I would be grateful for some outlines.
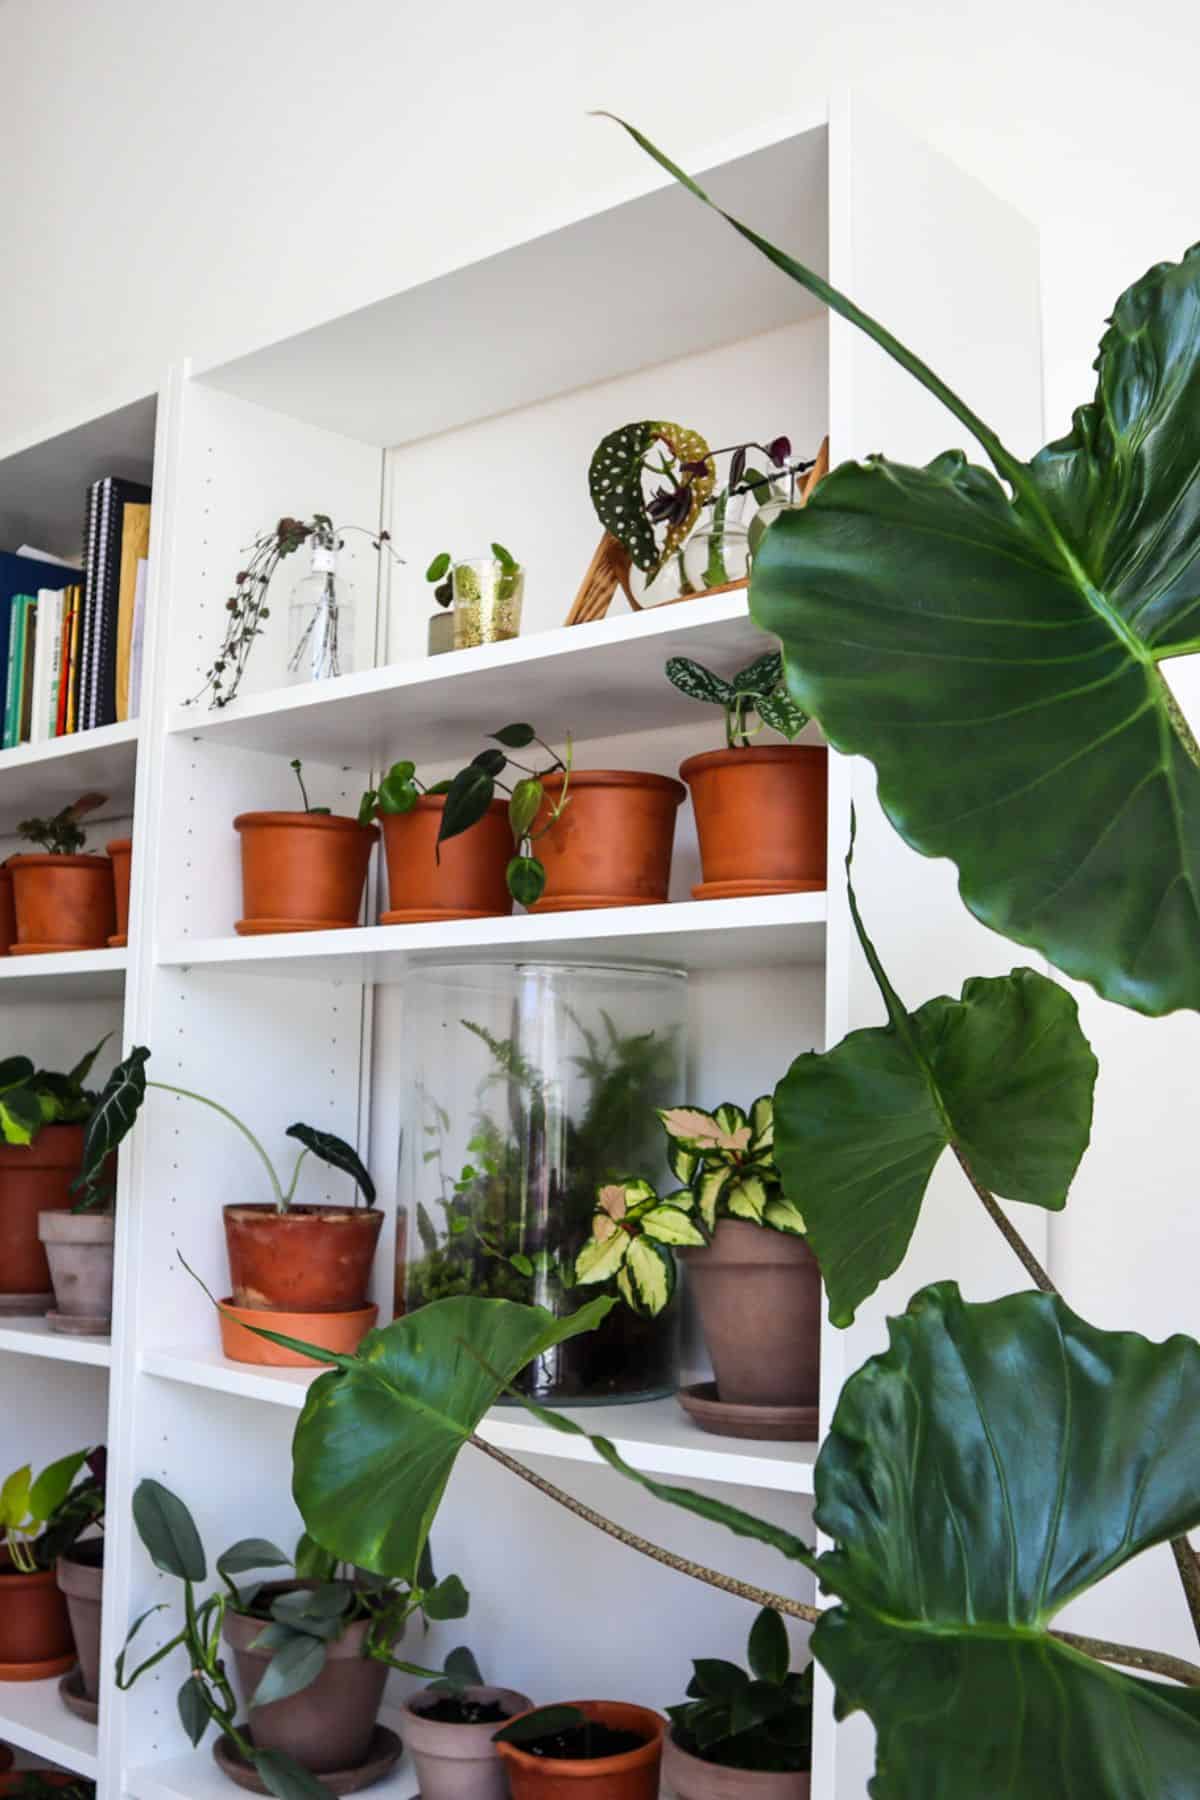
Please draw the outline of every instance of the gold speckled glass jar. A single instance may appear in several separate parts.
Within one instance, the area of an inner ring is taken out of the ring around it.
[[[495,557],[480,557],[455,563],[452,574],[454,601],[454,648],[461,649],[514,638],[519,635],[524,587],[524,570],[520,567],[507,569]]]

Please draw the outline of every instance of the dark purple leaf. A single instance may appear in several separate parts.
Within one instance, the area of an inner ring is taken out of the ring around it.
[[[771,441],[768,447],[768,453],[775,466],[781,466],[791,457],[791,445],[790,438],[785,435],[780,435]]]

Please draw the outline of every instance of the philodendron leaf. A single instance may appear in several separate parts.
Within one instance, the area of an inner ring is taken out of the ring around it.
[[[788,1673],[790,1660],[790,1648],[785,1627],[780,1613],[769,1607],[764,1607],[759,1613],[751,1630],[748,1644],[749,1662],[754,1674],[759,1680],[778,1685],[783,1683]]]
[[[373,1179],[353,1147],[336,1135],[303,1123],[296,1123],[288,1128],[286,1135],[297,1140],[322,1161],[340,1171],[351,1175],[370,1207],[375,1205],[376,1191]]]
[[[356,1355],[312,1384],[295,1435],[293,1492],[309,1532],[339,1558],[378,1573],[414,1580],[424,1545],[458,1453],[503,1388],[535,1356],[598,1325],[615,1302],[600,1297],[567,1318],[557,1319],[545,1310],[498,1300],[458,1298],[431,1303],[365,1338]]]
[[[787,1195],[802,1196],[806,1233],[821,1266],[834,1325],[849,1325],[857,1307],[903,1262],[933,1170],[948,1145],[961,1153],[986,1189],[1004,1198],[1059,1211],[1089,1139],[1097,1061],[1078,1023],[1077,1003],[1062,987],[1031,969],[1016,969],[1006,977],[969,979],[958,1000],[938,996],[910,1015],[894,991],[865,932],[851,885],[851,917],[889,1013],[888,1025],[854,1031],[830,1052],[797,1057],[775,1092],[775,1156]],[[964,1186],[964,1204],[976,1204]]]
[[[836,1544],[817,1564],[821,1582],[843,1602],[818,1623],[811,1646],[837,1686],[839,1717],[864,1709],[878,1731],[874,1800],[1065,1800],[1163,1800],[1196,1794],[1200,1754],[1200,1692],[1133,1677],[1085,1656],[1049,1636],[1049,1625],[1064,1605],[1147,1548],[1200,1525],[1194,1425],[1200,1403],[1200,1346],[1180,1336],[1158,1345],[1136,1334],[1096,1331],[1055,1298],[1026,1292],[984,1305],[964,1303],[953,1282],[926,1288],[890,1326],[890,1349],[866,1364],[845,1386],[815,1470],[816,1523]]]
[[[132,1509],[136,1528],[155,1565],[164,1572],[197,1583],[206,1580],[207,1567],[203,1547],[190,1512],[182,1500],[151,1477],[140,1482],[133,1496]]]
[[[193,1746],[198,1747],[207,1731],[211,1717],[205,1695],[204,1684],[193,1674],[182,1684],[177,1694],[177,1709],[184,1730]]]
[[[275,1651],[256,1688],[250,1704],[251,1710],[291,1696],[311,1686],[326,1665],[327,1645],[322,1637],[296,1632]]]
[[[1099,350],[1095,399],[1076,413],[1072,432],[1023,463],[924,363],[822,278],[725,213],[728,222],[777,267],[876,342],[972,431],[1010,491],[955,450],[918,469],[876,458],[835,468],[800,509],[787,509],[766,534],[753,561],[750,602],[753,619],[783,642],[790,692],[838,748],[867,756],[876,765],[880,803],[913,848],[957,863],[963,902],[983,921],[1119,1003],[1153,1015],[1200,1004],[1200,751],[1160,670],[1162,661],[1200,648],[1200,246],[1176,264],[1158,264],[1120,296]],[[650,155],[708,205],[704,191],[642,136],[625,127]]]

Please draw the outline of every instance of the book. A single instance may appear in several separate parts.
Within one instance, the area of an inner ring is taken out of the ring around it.
[[[42,689],[41,737],[38,741],[48,740],[57,735],[56,723],[63,626],[66,590],[44,590],[43,602],[49,613],[49,630]]]
[[[26,597],[24,615],[21,667],[19,674],[18,716],[18,730],[15,743],[26,744],[31,741],[31,728],[33,689],[33,667],[36,650],[37,620],[37,595]]]
[[[56,713],[54,725],[54,735],[59,737],[67,735],[71,672],[73,665],[71,652],[80,594],[79,586],[73,585],[63,590],[63,609],[58,680],[56,695]]]
[[[148,553],[151,509],[149,503],[126,501],[123,510],[115,651],[115,718],[122,721],[131,717],[130,703],[131,653],[139,567],[146,561]]]
[[[78,587],[74,590],[76,598],[71,620],[71,634],[68,653],[69,663],[65,732],[73,735],[78,729],[79,656],[82,627],[83,599],[83,587]]]
[[[130,659],[129,694],[129,717],[135,719],[140,716],[140,706],[144,652],[145,617],[147,598],[148,574],[148,561],[144,558],[139,560],[137,567],[133,624]]]
[[[27,596],[17,594],[11,597],[9,604],[9,629],[8,634],[5,679],[5,692],[2,740],[3,748],[11,748],[15,745],[14,727],[17,716],[17,676],[21,655],[21,628]]]
[[[35,628],[31,661],[29,742],[36,743],[42,741],[43,735],[50,628],[50,610],[47,597],[51,590],[40,590],[35,601]]]
[[[16,595],[27,595],[44,588],[61,588],[78,579],[77,573],[69,568],[19,554],[0,551],[0,688],[6,685],[10,631],[13,615],[11,600]]]
[[[117,477],[104,477],[89,489],[82,618],[77,697],[77,729],[88,729],[117,720],[117,648],[123,542],[127,507],[150,506],[149,488]],[[136,555],[129,570],[129,599],[132,606],[136,576]],[[136,531],[136,519],[130,518],[130,531]]]
[[[83,557],[84,589],[76,670],[76,730],[86,729],[88,721],[91,647],[93,624],[98,607],[98,588],[100,573],[102,534],[106,531],[108,510],[111,499],[111,484],[102,479],[92,482],[88,490]]]

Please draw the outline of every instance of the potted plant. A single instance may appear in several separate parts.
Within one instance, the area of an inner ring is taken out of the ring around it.
[[[697,900],[824,889],[826,881],[827,750],[793,743],[809,719],[786,692],[781,654],[769,651],[727,680],[686,657],[671,657],[666,664],[667,678],[687,697],[723,708],[727,748],[687,758],[678,771],[691,790],[700,846],[703,879],[692,891]],[[782,745],[754,745],[751,741],[767,726],[788,740]]]
[[[790,1648],[783,1620],[776,1610],[765,1606],[758,1614],[748,1639],[749,1672],[723,1659],[697,1659],[686,1702],[666,1708],[672,1724],[664,1742],[663,1784],[680,1800],[809,1800],[812,1728],[812,1665],[802,1672],[790,1671]]]
[[[90,1159],[88,1125],[103,1096],[88,1096],[93,1105],[84,1126],[79,1171],[69,1186],[73,1201],[68,1210],[53,1208],[38,1213],[37,1233],[47,1261],[56,1305],[45,1314],[52,1329],[72,1335],[106,1335],[111,1327],[114,1272],[115,1226],[115,1142],[99,1161]]]
[[[67,1214],[73,1205],[72,1184],[81,1167],[85,1126],[98,1098],[83,1085],[106,1039],[89,1051],[68,1074],[38,1070],[29,1058],[17,1055],[0,1062],[0,1316],[41,1316],[53,1303],[50,1269],[40,1235],[40,1219],[49,1213]]]
[[[666,1720],[646,1707],[621,1702],[586,1700],[541,1708],[515,1718],[495,1733],[494,1741],[505,1764],[512,1800],[556,1800],[565,1793],[595,1800],[657,1800]]]
[[[94,1723],[98,1715],[104,1550],[103,1529],[107,1459],[106,1450],[101,1445],[85,1457],[89,1477],[71,1489],[70,1512],[73,1518],[82,1518],[90,1533],[78,1536],[60,1549],[54,1566],[56,1583],[65,1600],[79,1666],[61,1677],[59,1694],[68,1710]]]
[[[426,580],[434,585],[434,598],[444,608],[453,604],[453,649],[462,649],[515,638],[519,635],[524,588],[525,570],[502,544],[492,543],[490,556],[454,561],[450,553],[442,552],[433,558],[426,572]]]
[[[156,1567],[184,1583],[183,1622],[178,1632],[129,1673],[125,1670],[129,1647],[149,1613],[133,1624],[117,1663],[117,1684],[124,1692],[176,1647],[185,1647],[190,1671],[178,1694],[178,1712],[194,1745],[199,1745],[213,1722],[221,1732],[213,1753],[219,1766],[243,1786],[252,1769],[262,1791],[298,1800],[332,1790],[303,1776],[329,1776],[343,1793],[377,1780],[400,1759],[401,1740],[377,1722],[393,1645],[418,1610],[430,1621],[463,1617],[469,1598],[457,1575],[435,1580],[429,1557],[423,1559],[422,1579],[408,1586],[341,1565],[307,1537],[301,1539],[293,1559],[266,1539],[249,1538],[232,1545],[215,1563],[222,1587],[201,1600],[195,1590],[208,1580],[207,1558],[192,1515],[182,1500],[159,1482],[147,1478],[134,1491],[133,1514],[138,1534]],[[283,1565],[294,1570],[290,1578],[238,1585],[239,1576]],[[228,1646],[248,1717],[238,1724],[238,1703],[221,1649]]]
[[[356,818],[332,814],[328,808],[310,806],[299,759],[290,762],[302,794],[303,810],[238,814],[233,823],[241,842],[244,917],[234,924],[239,935],[347,928],[358,923],[367,869],[379,829]]]
[[[646,772],[575,769],[570,735],[563,756],[554,752],[528,723],[512,723],[491,736],[501,749],[485,749],[449,782],[437,846],[476,826],[492,806],[497,786],[509,796],[508,808],[514,851],[507,870],[508,887],[515,900],[536,912],[663,903],[667,899],[677,810],[685,791],[674,779]],[[534,769],[505,753],[526,751],[536,744],[551,758],[548,768]],[[500,778],[511,769],[511,786]]]
[[[124,837],[109,841],[106,845],[106,852],[111,861],[114,892],[115,914],[115,931],[108,939],[109,947],[123,947],[127,945],[130,898],[132,837]]]
[[[9,948],[12,955],[32,955],[104,947],[115,929],[115,903],[111,862],[106,857],[82,853],[87,835],[78,821],[105,804],[106,796],[89,792],[50,818],[29,818],[18,823],[18,836],[41,849],[12,856],[7,864],[12,877],[16,938]]]
[[[463,1645],[450,1652],[440,1672],[418,1670],[416,1665],[392,1664],[415,1673],[432,1673],[429,1685],[408,1697],[402,1709],[402,1737],[416,1767],[422,1800],[507,1800],[507,1782],[495,1739],[496,1727],[532,1709],[533,1701],[515,1690],[486,1685],[472,1652]]]
[[[76,1659],[66,1602],[56,1582],[55,1562],[103,1512],[103,1485],[91,1472],[75,1486],[76,1478],[89,1460],[88,1450],[80,1450],[54,1462],[34,1478],[30,1464],[19,1467],[0,1486],[0,1681],[37,1681],[64,1674],[72,1668]]]
[[[384,925],[510,914],[513,902],[505,876],[512,851],[508,812],[504,801],[493,798],[476,820],[474,829],[442,844],[440,838],[449,781],[425,786],[411,761],[395,762],[376,788],[367,790],[360,801],[359,820],[365,824],[376,818],[382,827],[391,907],[380,915]]]
[[[704,498],[697,525],[682,547],[681,559],[686,593],[719,592],[746,582],[755,540],[753,525],[762,509],[779,507],[785,495],[793,491],[796,476],[813,468],[813,461],[793,461],[789,437],[778,435],[766,445],[753,440],[709,451],[704,456],[682,463],[677,486],[656,496],[653,504],[682,511],[691,483],[714,478],[715,458],[729,456],[727,482]],[[759,451],[768,463],[767,473],[748,464],[749,452]]]

